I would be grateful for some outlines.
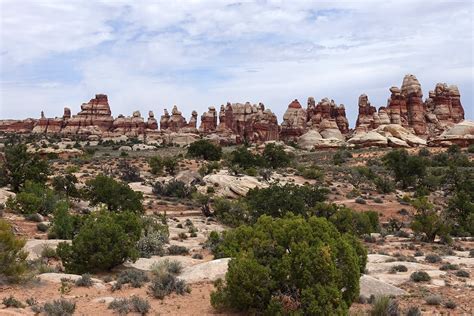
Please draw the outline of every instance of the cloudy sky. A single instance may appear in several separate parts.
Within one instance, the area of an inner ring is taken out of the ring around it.
[[[304,105],[309,95],[319,100],[325,96],[345,105],[352,127],[356,119],[358,95],[367,93],[373,105],[385,106],[391,85],[401,85],[404,74],[413,73],[420,79],[425,97],[438,81],[459,85],[467,117],[474,119],[473,17],[474,13],[472,1],[435,0],[355,1],[188,1],[153,0],[147,1],[0,0],[0,49],[1,53],[0,118],[38,117],[42,108],[48,117],[61,116],[63,107],[68,106],[75,112],[96,93],[108,93],[113,115],[128,114],[139,109],[144,117],[150,109],[158,116],[176,103],[188,119],[193,108],[200,113],[212,105],[218,106],[226,102],[262,102],[281,117],[289,102],[297,97]]]

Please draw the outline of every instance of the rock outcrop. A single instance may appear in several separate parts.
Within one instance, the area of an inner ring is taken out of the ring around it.
[[[336,124],[336,126],[343,135],[349,132],[349,125],[348,121],[346,117],[345,108],[343,104],[337,106],[334,101],[327,98],[322,99],[316,106],[313,96],[308,98],[306,113],[307,111],[307,127],[313,129],[319,129],[320,125],[323,120],[334,121]]]
[[[359,113],[356,125],[356,131],[369,131],[377,128],[382,125],[391,124],[397,124],[413,132],[417,135],[421,135],[427,137],[433,137],[439,135],[445,130],[451,126],[464,120],[464,110],[460,101],[460,94],[458,88],[453,85],[449,86],[444,83],[438,83],[433,91],[429,91],[429,97],[423,102],[423,95],[420,83],[415,76],[409,74],[404,77],[401,88],[394,86],[390,88],[391,95],[387,102],[387,106],[379,108],[378,113],[375,107],[370,104],[368,97],[364,94],[359,97]]]
[[[107,95],[103,94],[98,94],[87,103],[83,103],[81,106],[81,111],[76,115],[64,120],[63,127],[61,131],[62,134],[78,134],[93,135],[91,134],[99,135],[112,129],[114,120],[111,114]]]
[[[466,147],[470,145],[474,144],[474,121],[466,120],[457,124],[443,132],[442,134],[429,141],[429,146],[449,146],[455,144]]]
[[[401,147],[424,146],[428,143],[423,139],[415,135],[400,125],[396,124],[388,124],[386,125],[381,125],[375,129],[367,131],[357,130],[347,142],[350,144],[365,147],[377,146],[378,147]]]
[[[234,103],[232,104],[228,102],[225,107],[222,105],[219,115],[219,124],[216,129],[217,134],[224,138],[235,139],[238,144],[245,141],[259,143],[272,140],[277,140],[279,136],[279,128],[276,115],[270,110],[265,108],[264,104],[261,103],[252,105],[248,102],[244,104],[240,103]]]
[[[294,99],[288,106],[288,108],[284,114],[283,119],[281,126],[280,136],[282,140],[296,140],[300,136],[304,134],[307,130],[306,121],[307,123],[307,114],[305,109],[301,105],[297,99]]]
[[[378,109],[370,103],[369,98],[366,94],[360,95],[358,102],[358,117],[354,131],[350,130],[344,105],[338,105],[332,100],[325,98],[318,102],[312,97],[308,98],[305,109],[296,98],[289,104],[280,127],[275,114],[261,103],[228,103],[221,106],[219,112],[212,106],[200,116],[200,124],[198,129],[198,113],[193,110],[188,123],[175,104],[170,113],[165,109],[158,123],[152,110],[148,114],[148,119],[143,118],[138,110],[130,116],[119,115],[115,119],[111,113],[107,95],[98,94],[88,102],[82,104],[80,112],[72,116],[70,108],[66,107],[61,117],[47,118],[42,111],[39,119],[13,120],[0,120],[0,133],[24,133],[53,134],[69,138],[73,136],[93,141],[101,139],[113,141],[130,137],[136,137],[154,145],[169,143],[186,145],[201,137],[223,145],[237,144],[245,142],[254,143],[261,143],[278,140],[298,142],[302,147],[309,149],[341,146],[347,143],[359,146],[389,146],[400,147],[425,145],[427,140],[429,144],[434,146],[452,144],[467,145],[473,143],[470,122],[464,122],[464,110],[461,103],[459,88],[445,83],[438,83],[423,103],[422,87],[414,75],[406,75],[400,88],[395,86],[391,87],[387,105]]]
[[[303,109],[297,98],[289,104],[288,108],[283,117],[283,121],[281,125],[280,138],[287,141],[291,140],[296,141],[309,131],[313,130],[318,131],[323,139],[336,138],[343,141],[346,138],[343,136],[349,132],[349,124],[346,116],[344,104],[337,106],[334,100],[330,100],[326,97],[316,104],[313,97],[309,97],[307,103],[307,108]],[[324,142],[323,147],[327,144],[331,147],[336,143],[331,142]],[[314,139],[315,133],[311,133],[306,139]],[[306,140],[301,141],[306,142]]]

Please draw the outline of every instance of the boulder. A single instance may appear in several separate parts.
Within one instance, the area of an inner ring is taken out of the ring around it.
[[[309,150],[316,148],[336,148],[341,146],[346,144],[338,138],[333,136],[331,133],[325,133],[325,135],[331,137],[323,137],[317,130],[311,130],[306,133],[298,138],[298,145],[302,148]],[[340,135],[339,129],[337,131]]]
[[[379,146],[384,147],[388,145],[388,141],[387,137],[385,137],[374,131],[371,131],[367,132],[363,132],[357,133],[350,138],[347,142],[350,144],[359,145],[365,147],[375,146]]]
[[[208,175],[202,179],[208,184],[214,185],[216,188],[216,193],[221,196],[232,198],[236,198],[238,197],[245,196],[250,189],[257,187],[261,188],[269,185],[259,182],[257,178],[245,175],[243,176],[233,176],[226,173],[225,170],[222,170],[217,173]]]
[[[372,295],[377,296],[396,296],[405,295],[408,293],[404,290],[390,284],[377,279],[368,275],[362,275],[360,279],[360,295],[368,298]]]
[[[23,248],[28,254],[27,259],[30,260],[35,260],[41,257],[42,252],[45,247],[49,247],[53,249],[57,248],[58,244],[62,242],[71,243],[71,241],[69,240],[50,239],[46,240],[35,239],[31,239],[26,241],[25,245]]]
[[[181,274],[179,275],[179,279],[183,280],[189,284],[201,282],[211,282],[215,281],[220,278],[224,278],[227,272],[228,268],[228,264],[231,258],[222,258],[198,264],[184,268]]]
[[[123,267],[127,268],[131,268],[144,271],[151,271],[153,265],[166,261],[166,260],[171,261],[177,261],[185,268],[198,264],[203,261],[196,259],[194,259],[188,256],[153,256],[150,258],[140,258],[136,260],[138,261],[132,262],[128,261],[123,264]]]
[[[474,121],[464,120],[443,132],[441,135],[434,138],[429,141],[429,144],[433,146],[449,146],[455,144],[462,146],[468,146],[474,143]]]

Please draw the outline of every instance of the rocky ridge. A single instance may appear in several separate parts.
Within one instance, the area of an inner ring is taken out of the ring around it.
[[[98,138],[109,139],[128,137],[138,137],[159,143],[172,143],[184,145],[203,137],[221,144],[258,143],[277,140],[297,142],[301,147],[308,149],[338,147],[343,145],[404,147],[429,145],[440,146],[456,143],[464,146],[474,143],[472,132],[472,122],[464,121],[464,110],[461,103],[459,90],[456,86],[438,82],[434,90],[429,92],[429,97],[424,101],[420,83],[414,75],[405,75],[400,89],[394,86],[389,89],[391,94],[385,106],[377,108],[371,104],[366,94],[360,95],[358,102],[358,116],[354,130],[350,130],[344,104],[337,105],[332,99],[324,98],[318,102],[312,97],[308,98],[305,109],[296,98],[289,104],[280,126],[275,114],[262,103],[257,104],[245,103],[228,103],[220,106],[219,112],[212,105],[200,118],[200,124],[198,128],[198,113],[192,110],[191,117],[188,122],[175,104],[170,113],[165,109],[159,121],[155,118],[153,111],[149,111],[146,121],[137,110],[130,116],[119,115],[113,118],[107,95],[98,94],[88,102],[81,105],[81,110],[75,115],[71,115],[71,109],[66,106],[62,117],[47,118],[42,111],[39,119],[11,120],[0,120],[0,132],[17,133],[57,134],[64,137],[77,136],[94,140]]]

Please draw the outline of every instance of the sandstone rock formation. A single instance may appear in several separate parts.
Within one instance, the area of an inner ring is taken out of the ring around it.
[[[346,117],[345,108],[343,104],[337,106],[334,101],[327,98],[322,99],[316,106],[313,97],[309,97],[307,104],[308,104],[306,112],[307,112],[307,126],[310,128],[318,128],[322,121],[325,120],[334,121],[337,127],[343,135],[349,132],[349,125],[348,121]]]
[[[417,146],[426,144],[417,135],[429,141],[430,145],[445,145],[449,143],[472,144],[469,123],[461,123],[464,119],[464,110],[461,104],[459,88],[439,82],[423,103],[421,86],[414,75],[405,75],[400,89],[394,86],[389,89],[391,94],[386,107],[377,108],[371,105],[368,95],[362,94],[358,101],[358,116],[355,129],[351,135],[344,105],[338,105],[332,100],[325,98],[318,102],[312,97],[308,97],[306,110],[296,98],[288,106],[280,127],[274,113],[262,104],[240,103],[228,103],[221,106],[219,112],[213,106],[200,116],[201,121],[198,129],[198,113],[193,110],[188,123],[175,104],[170,113],[165,109],[159,123],[151,110],[146,121],[137,110],[130,116],[120,115],[114,119],[111,113],[107,95],[98,94],[88,102],[81,105],[81,111],[75,115],[71,115],[71,109],[66,107],[61,117],[47,118],[42,111],[39,119],[13,120],[0,120],[0,133],[26,133],[57,134],[64,137],[77,136],[91,141],[135,137],[157,145],[165,143],[177,143],[184,145],[203,137],[221,145],[242,143],[246,141],[252,143],[262,143],[275,140],[296,141],[303,147],[308,149],[340,146],[345,144],[346,139],[351,138],[350,144],[361,146]]]
[[[288,108],[284,114],[283,118],[283,122],[281,124],[281,128],[280,135],[281,139],[286,140],[295,140],[306,132],[307,128],[306,124],[307,120],[307,115],[306,110],[303,109],[297,98],[288,105]]]
[[[393,147],[401,147],[424,146],[428,143],[423,139],[411,133],[411,132],[400,125],[396,124],[388,124],[386,125],[381,125],[376,129],[367,131],[357,130],[347,142],[350,144],[366,147],[376,146],[380,147],[384,147],[388,146]]]
[[[62,134],[79,134],[92,135],[90,134],[100,135],[105,132],[111,130],[113,126],[113,119],[109,105],[107,95],[103,94],[98,94],[87,103],[83,103],[81,106],[81,111],[77,114],[64,121],[63,127],[61,131]]]
[[[240,143],[244,141],[253,142],[263,142],[271,140],[277,140],[279,136],[279,128],[276,115],[268,109],[261,103],[252,105],[248,102],[244,104],[240,103],[234,103],[232,104],[228,102],[225,107],[222,105],[219,115],[219,124],[216,129],[217,134],[224,137],[231,137],[235,135],[236,142]]]
[[[302,144],[302,146],[308,149],[317,148],[334,147],[341,146],[344,142],[345,138],[343,134],[349,133],[349,125],[346,117],[344,105],[337,106],[334,101],[325,98],[316,104],[313,97],[309,97],[307,103],[307,110],[303,109],[300,103],[296,99],[290,103],[287,110],[284,115],[280,135],[281,139],[287,141],[292,140]]]
[[[457,124],[443,132],[442,134],[436,137],[428,143],[432,146],[449,146],[455,144],[462,146],[468,146],[474,144],[474,121],[466,120]]]
[[[201,124],[199,128],[199,131],[203,133],[210,133],[215,132],[215,131],[217,127],[217,120],[218,122],[217,113],[215,107],[211,106],[212,107],[209,107],[207,112],[203,112],[205,113],[201,116]],[[223,106],[221,106],[221,112],[223,112]]]
[[[460,101],[460,94],[458,89],[455,85],[449,86],[444,83],[438,83],[433,91],[429,91],[429,96],[424,103],[422,99],[423,95],[420,83],[415,76],[409,74],[404,77],[401,89],[394,86],[390,88],[391,95],[387,102],[387,107],[380,107],[378,113],[375,107],[371,106],[367,96],[364,94],[359,97],[359,113],[356,125],[356,130],[366,132],[386,124],[397,124],[412,131],[416,134],[431,137],[438,135],[454,124],[458,123],[464,119],[464,111]]]

